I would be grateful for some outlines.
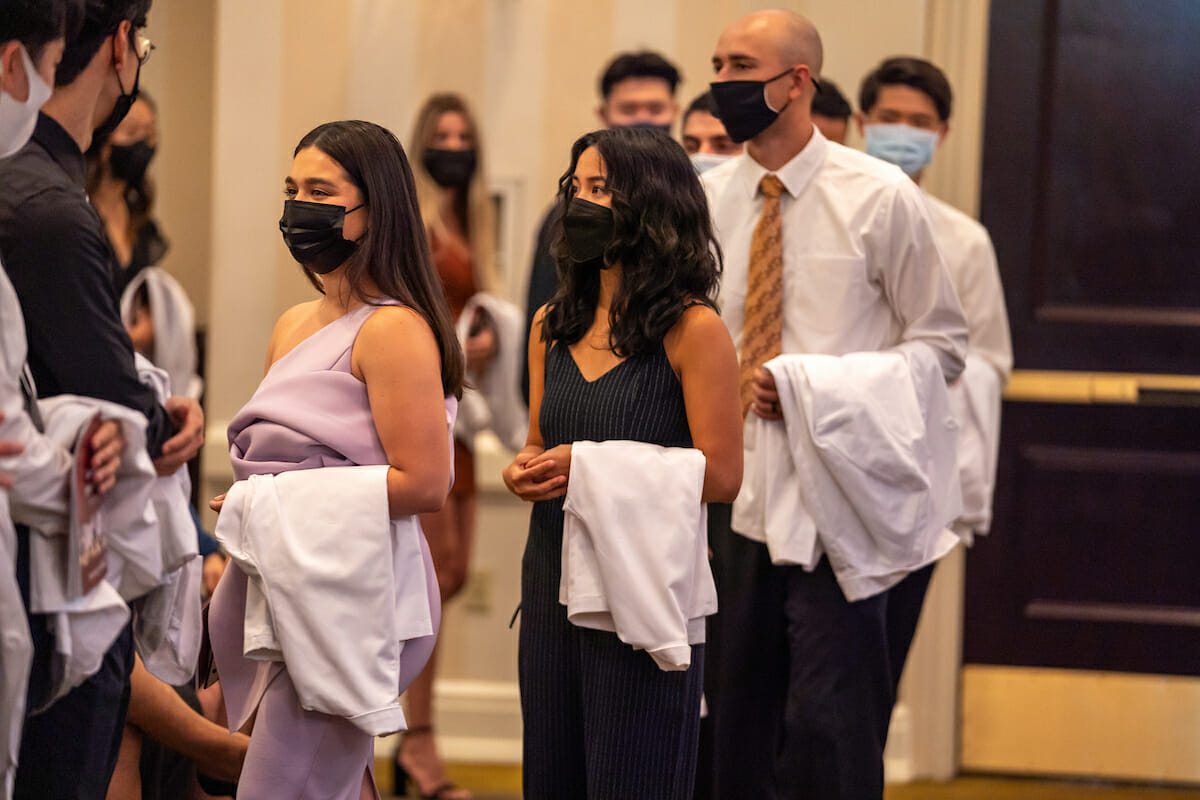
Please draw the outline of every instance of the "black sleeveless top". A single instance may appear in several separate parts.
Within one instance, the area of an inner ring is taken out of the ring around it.
[[[691,448],[693,444],[687,420],[682,387],[662,344],[653,352],[627,358],[591,383],[584,378],[567,346],[560,342],[550,345],[546,355],[544,389],[539,416],[539,424],[545,449],[578,441],[624,440],[645,442],[667,447]],[[564,497],[535,502],[531,517],[531,541],[538,530],[556,534],[548,544],[553,548],[553,541],[561,542]]]
[[[627,358],[593,381],[584,378],[567,346],[558,343],[551,346],[546,356],[544,392],[540,409],[539,424],[545,448],[578,441],[632,440],[672,447],[693,447],[687,420],[682,387],[661,344],[655,352]]]

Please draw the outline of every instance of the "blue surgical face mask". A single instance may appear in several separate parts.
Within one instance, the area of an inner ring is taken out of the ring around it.
[[[899,166],[908,175],[913,178],[930,163],[938,138],[938,133],[901,124],[869,124],[864,126],[866,153]]]
[[[733,155],[710,154],[697,153],[690,156],[691,161],[697,174],[702,174],[708,170],[721,165],[734,157]]]

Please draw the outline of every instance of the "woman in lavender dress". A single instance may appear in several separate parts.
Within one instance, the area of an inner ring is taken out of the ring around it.
[[[285,187],[284,215],[279,224],[287,245],[321,295],[282,314],[268,344],[267,374],[254,396],[229,424],[231,454],[237,479],[327,467],[386,465],[386,502],[393,522],[441,508],[452,482],[450,428],[462,386],[464,363],[430,254],[415,195],[413,177],[401,145],[389,131],[368,122],[345,121],[320,126],[300,140]],[[210,612],[211,639],[231,727],[252,726],[250,747],[239,784],[238,798],[378,798],[372,774],[373,737],[349,718],[304,709],[299,691],[304,662],[289,663],[284,631],[279,633],[283,661],[263,661],[244,658],[244,622],[247,618],[247,575],[234,559],[215,592]],[[423,536],[412,547],[418,569],[396,574],[397,622],[401,603],[426,603],[425,637],[400,635],[398,696],[429,659],[440,613],[436,580]],[[311,581],[336,599],[341,558],[316,563]],[[346,646],[354,647],[360,634],[347,630]],[[343,675],[335,673],[324,680],[336,683]],[[370,632],[385,639],[393,630]],[[350,591],[355,575],[344,575]],[[404,549],[397,537],[391,551]],[[355,621],[360,628],[376,621]]]

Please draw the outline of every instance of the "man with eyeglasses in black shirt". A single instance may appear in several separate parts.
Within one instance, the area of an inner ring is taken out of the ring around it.
[[[199,450],[203,440],[203,414],[196,401],[175,396],[160,406],[152,390],[138,381],[130,339],[122,326],[112,281],[112,254],[101,222],[84,192],[84,154],[94,137],[104,137],[118,124],[136,97],[140,69],[153,48],[143,32],[151,0],[82,0],[82,25],[66,46],[56,75],[54,92],[42,108],[30,143],[0,165],[0,250],[26,320],[29,364],[40,396],[73,393],[108,400],[142,412],[147,417],[147,448],[160,475],[173,473]],[[135,656],[129,625],[105,654],[99,671],[43,712],[26,720],[14,798],[104,798],[116,760],[129,698],[129,678]],[[31,616],[35,653],[30,685],[30,704],[35,707],[48,676],[53,636],[44,617]]]

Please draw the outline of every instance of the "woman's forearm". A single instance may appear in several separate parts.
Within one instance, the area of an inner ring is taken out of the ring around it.
[[[436,512],[441,509],[449,492],[450,486],[449,470],[433,470],[425,468],[414,470],[401,469],[393,466],[387,472],[387,484],[390,518],[396,519],[416,514]]]
[[[742,461],[739,451],[737,459],[723,459],[711,457],[706,454],[706,467],[702,492],[702,502],[732,503],[739,492],[742,480]]]

